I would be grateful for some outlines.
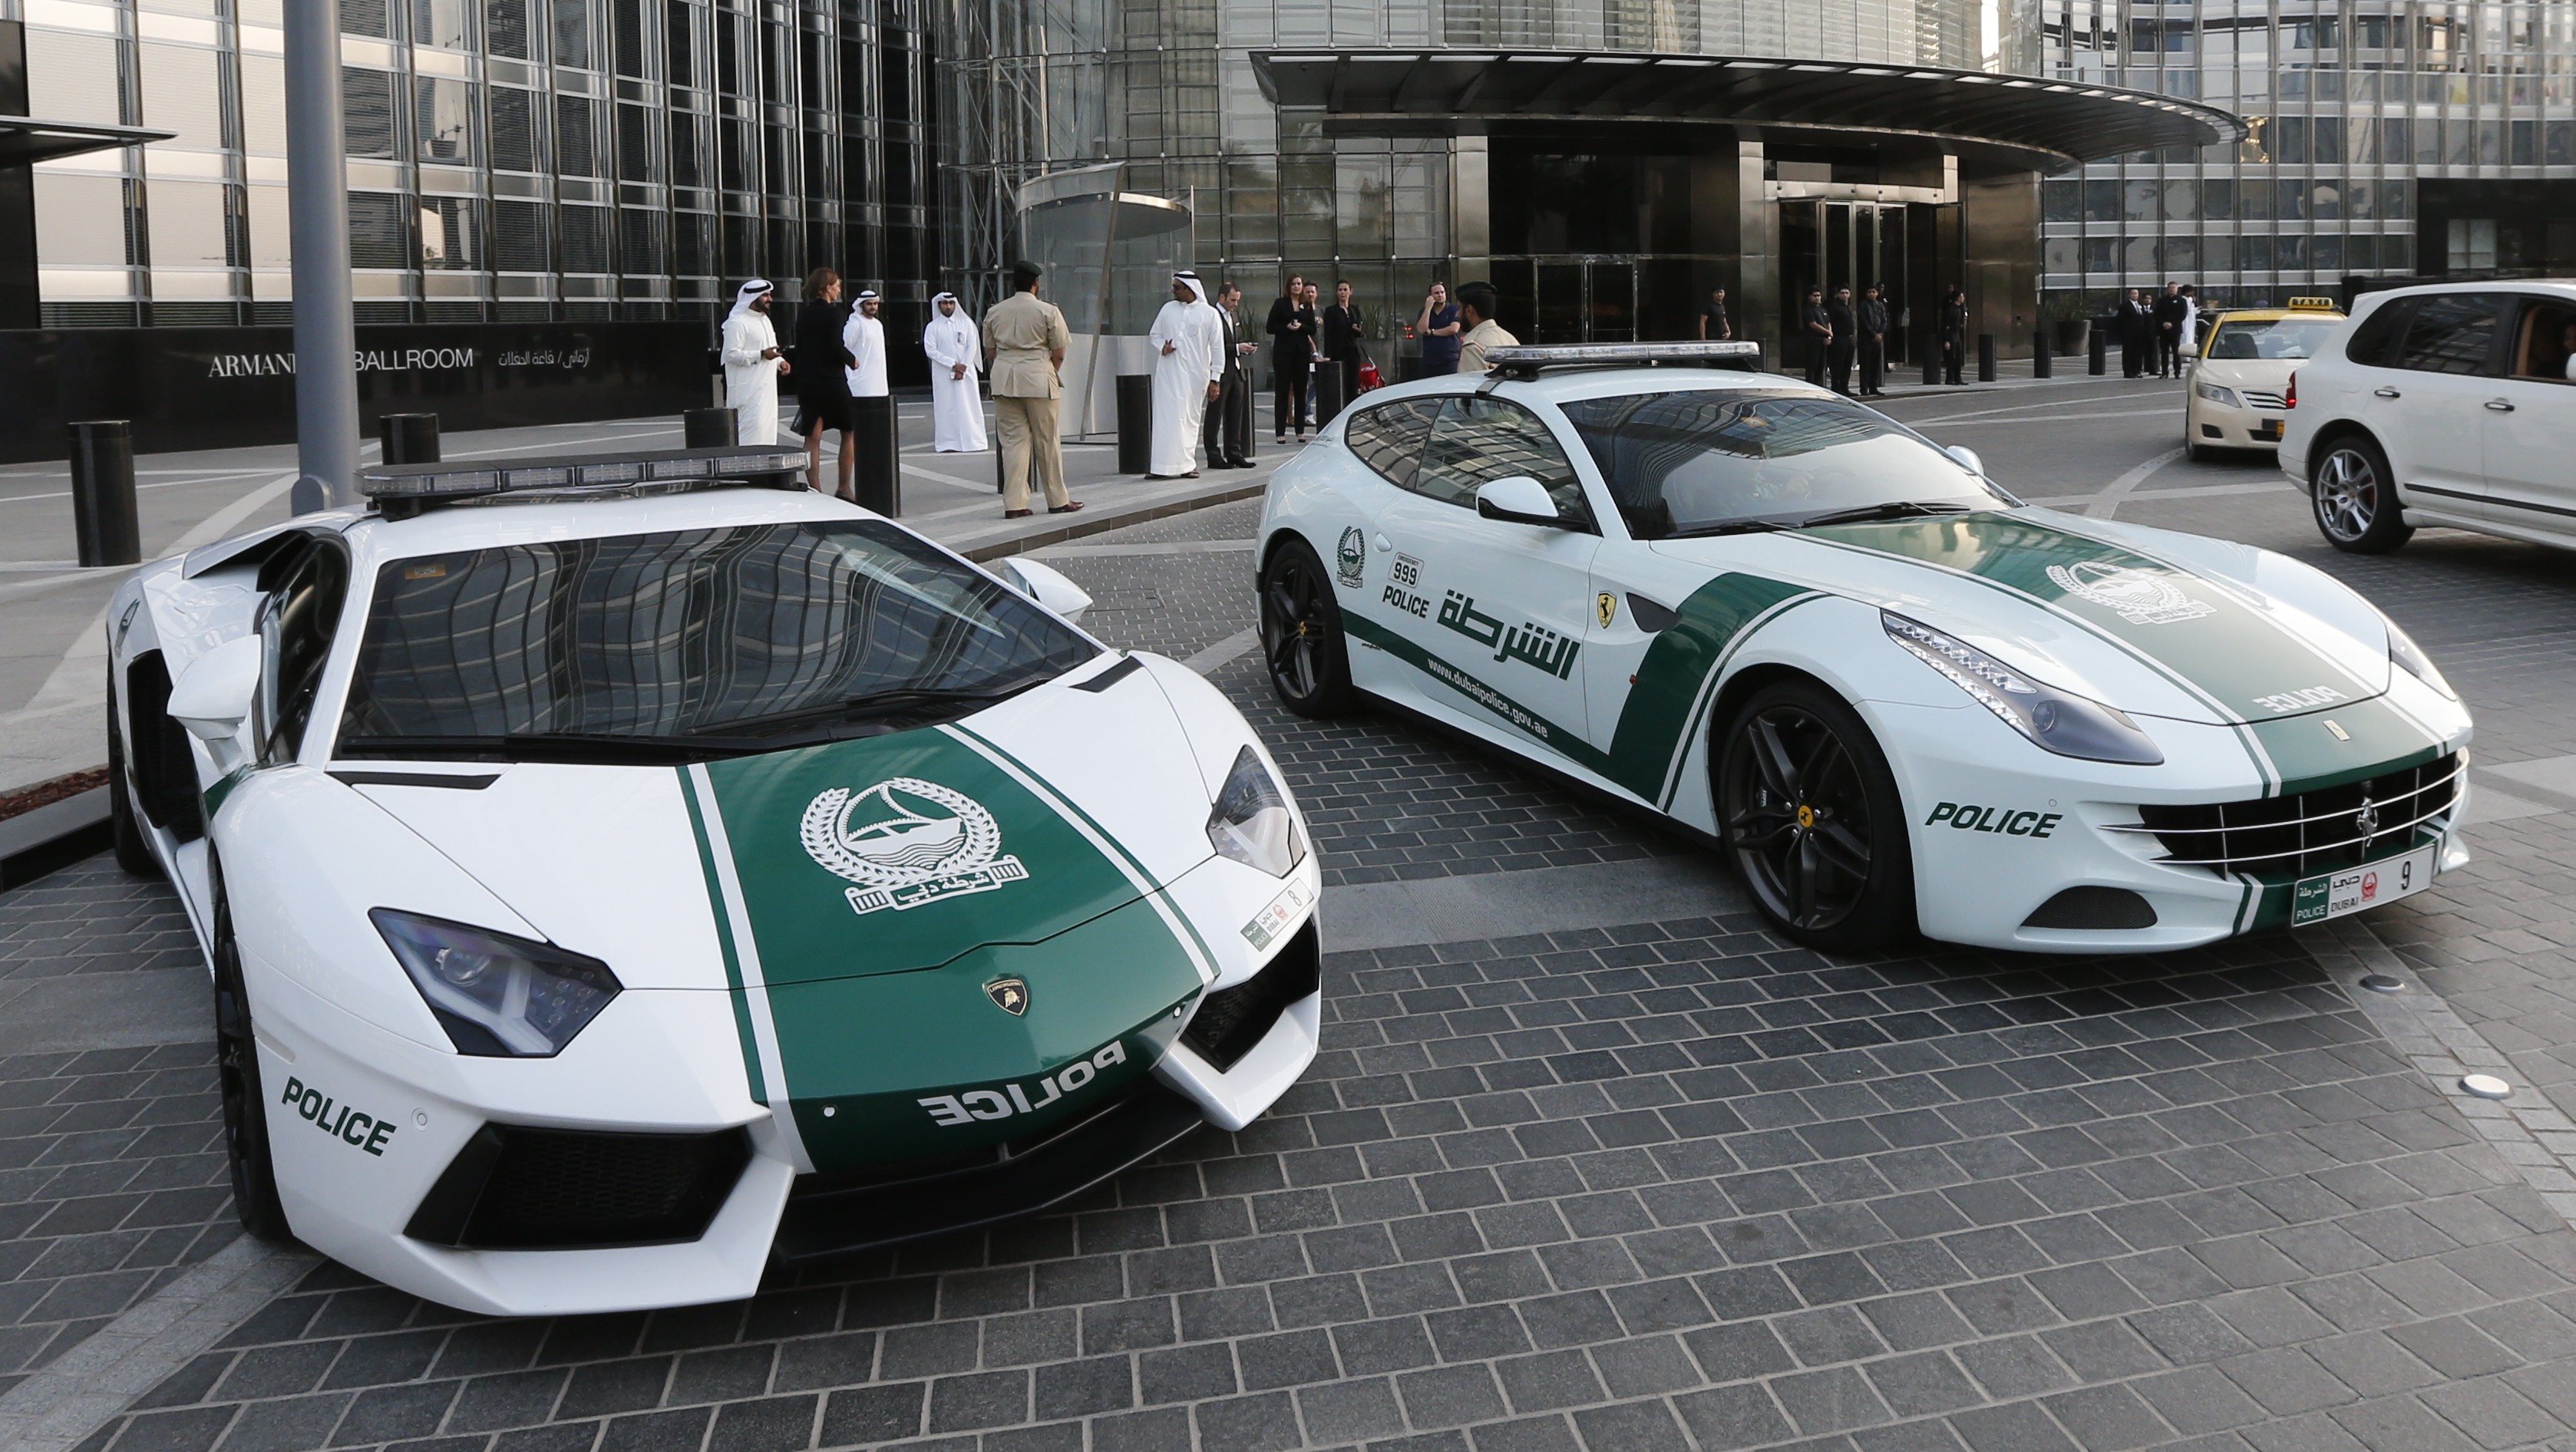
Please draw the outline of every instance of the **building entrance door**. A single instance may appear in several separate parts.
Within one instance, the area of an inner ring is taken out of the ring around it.
[[[1867,287],[1879,286],[1891,309],[1890,362],[1902,356],[1904,331],[1894,319],[1916,301],[1900,295],[1907,273],[1907,205],[1800,199],[1779,202],[1782,335],[1788,340],[1784,363],[1797,368],[1805,366],[1804,335],[1798,321],[1808,288],[1821,288],[1829,300],[1838,288],[1851,287],[1856,301]]]
[[[1637,267],[1631,259],[1551,258],[1536,263],[1536,335],[1525,342],[1550,344],[1635,341],[1637,334]]]

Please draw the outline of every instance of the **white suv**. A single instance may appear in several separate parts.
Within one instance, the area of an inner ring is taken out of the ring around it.
[[[2350,323],[2292,377],[2289,418],[2278,456],[2285,472],[2309,492],[2320,531],[2339,550],[2376,554],[2400,547],[2418,525],[2446,525],[2548,544],[2576,547],[2576,281],[2538,279],[2427,285],[2364,296]]]

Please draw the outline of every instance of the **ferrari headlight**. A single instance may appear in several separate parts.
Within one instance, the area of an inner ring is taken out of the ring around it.
[[[561,1051],[622,989],[606,964],[544,943],[387,908],[375,908],[369,916],[461,1055],[496,1057],[549,1057]]]
[[[1222,856],[1276,876],[1284,876],[1304,859],[1306,850],[1285,795],[1257,754],[1249,745],[1241,748],[1207,820],[1206,832],[1213,849]]]
[[[2392,662],[2448,699],[2459,700],[2456,692],[2417,644],[2399,626],[2383,617],[2388,634],[2389,655]]]
[[[2074,758],[2122,764],[2159,765],[2164,759],[2155,744],[2125,713],[2104,704],[2029,680],[1994,658],[1939,631],[1892,612],[1882,611],[1882,625],[1894,643],[1926,664],[2033,743],[2053,753]]]
[[[2238,394],[2233,390],[2224,386],[2206,382],[2195,382],[2194,391],[2197,396],[2208,401],[2232,408],[2241,406]]]

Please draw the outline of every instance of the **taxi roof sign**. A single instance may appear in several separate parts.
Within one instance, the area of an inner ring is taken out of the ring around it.
[[[2341,311],[2335,298],[2324,296],[2293,296],[2288,299],[2287,308],[2296,311]]]

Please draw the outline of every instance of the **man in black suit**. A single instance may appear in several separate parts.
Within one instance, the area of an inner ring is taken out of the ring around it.
[[[1272,365],[1275,388],[1274,428],[1277,442],[1285,445],[1291,427],[1303,440],[1308,378],[1314,357],[1318,323],[1315,310],[1304,302],[1305,283],[1301,275],[1291,275],[1285,293],[1272,304],[1264,330],[1273,338]]]
[[[1942,355],[1942,369],[1946,385],[1963,385],[1963,369],[1968,340],[1969,315],[1964,289],[1954,284],[1945,292],[1938,317],[1937,332]]]
[[[1365,332],[1361,311],[1356,304],[1353,286],[1347,278],[1337,282],[1334,302],[1321,310],[1322,350],[1318,358],[1337,372],[1338,390],[1333,396],[1336,409],[1346,407],[1357,398]],[[1318,425],[1330,421],[1319,414]]]
[[[2127,289],[2118,314],[2118,335],[2121,347],[2123,376],[2132,379],[2141,377],[2147,368],[2153,347],[2154,325],[2151,313],[2138,288]]]
[[[1800,311],[1799,335],[1807,353],[1807,379],[1813,386],[1825,385],[1828,354],[1834,337],[1834,330],[1821,287],[1809,287]]]
[[[2163,295],[2156,300],[2153,310],[2157,376],[2161,378],[2179,377],[2181,373],[2180,352],[2183,328],[2191,305],[2180,294],[2181,283],[2169,281]]]
[[[1831,331],[1828,354],[1833,392],[1848,396],[1851,392],[1852,373],[1857,349],[1859,327],[1850,287],[1838,287],[1826,311]]]
[[[1207,419],[1202,434],[1208,453],[1207,468],[1252,468],[1251,447],[1252,414],[1248,357],[1258,346],[1244,339],[1240,310],[1241,290],[1228,280],[1218,288],[1216,305],[1222,327],[1223,365],[1219,397],[1208,405]]]
[[[1861,394],[1870,397],[1882,396],[1886,356],[1886,334],[1890,323],[1889,311],[1879,286],[1873,285],[1866,289],[1857,310]]]

